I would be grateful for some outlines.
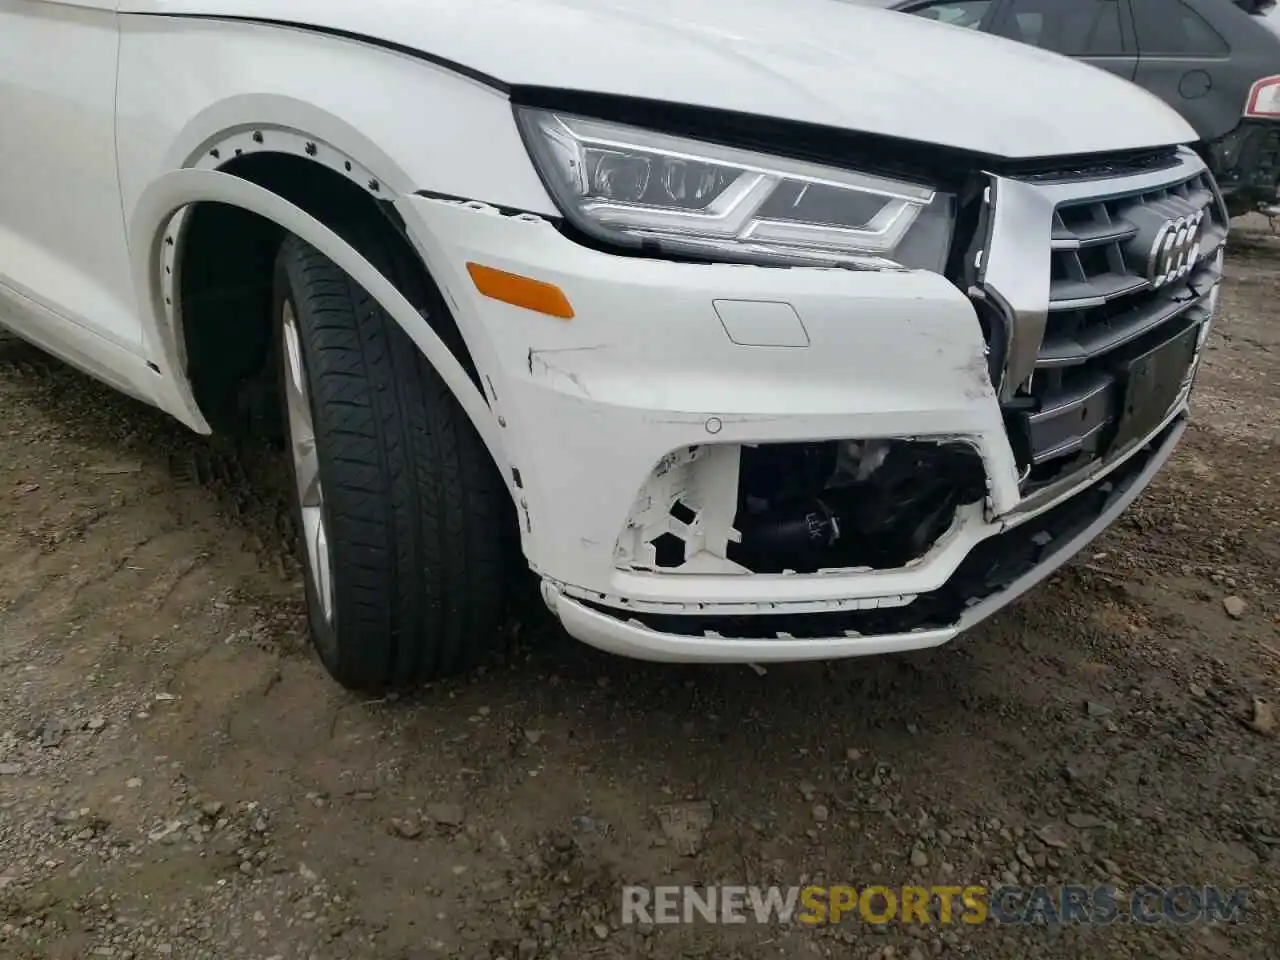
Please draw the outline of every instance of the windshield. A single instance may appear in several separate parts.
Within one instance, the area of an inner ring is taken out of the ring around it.
[[[975,27],[980,24],[992,0],[956,0],[956,2],[948,2],[936,3],[924,9],[912,11],[923,17],[963,27]]]

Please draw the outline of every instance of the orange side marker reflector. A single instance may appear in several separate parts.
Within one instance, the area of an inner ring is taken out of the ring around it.
[[[575,314],[564,293],[557,286],[468,261],[466,266],[475,286],[480,293],[488,297],[554,317],[567,320],[573,318]]]

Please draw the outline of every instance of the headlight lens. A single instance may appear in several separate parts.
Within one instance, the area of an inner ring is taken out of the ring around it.
[[[643,129],[534,109],[517,108],[517,117],[536,166],[561,209],[578,228],[611,243],[734,260],[846,266],[871,269],[916,268],[942,272],[953,226],[954,197],[926,186],[655,133]]]

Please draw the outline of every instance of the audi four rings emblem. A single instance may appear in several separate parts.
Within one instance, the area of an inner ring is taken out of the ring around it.
[[[1195,214],[1170,220],[1163,225],[1157,235],[1149,255],[1147,277],[1153,288],[1159,288],[1189,273],[1198,258],[1205,211],[1201,210]]]

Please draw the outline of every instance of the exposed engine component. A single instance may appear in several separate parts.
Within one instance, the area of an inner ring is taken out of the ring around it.
[[[786,501],[775,508],[766,508],[739,521],[742,543],[729,545],[729,558],[757,572],[775,572],[787,569],[797,570],[813,563],[813,558],[828,552],[841,538],[841,525],[832,508],[821,499],[807,498],[802,500]]]
[[[925,553],[951,525],[957,507],[985,496],[985,475],[979,454],[967,444],[904,440],[870,440],[770,445],[743,448],[741,457],[738,512],[734,525],[741,535],[740,542],[728,544],[728,558],[758,573],[794,572],[809,573],[821,569],[853,567],[899,568]]]

